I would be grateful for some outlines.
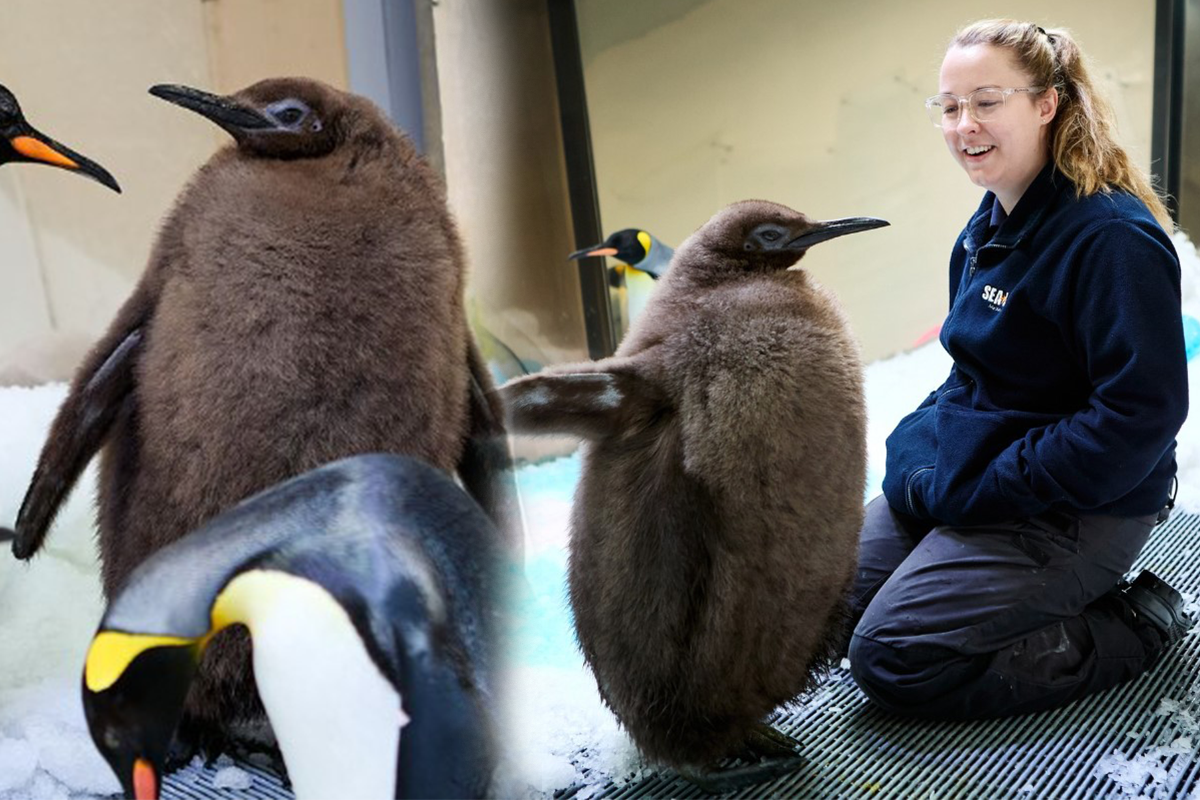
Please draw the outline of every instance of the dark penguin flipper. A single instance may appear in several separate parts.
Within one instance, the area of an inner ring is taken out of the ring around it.
[[[497,391],[507,410],[510,427],[517,432],[540,434],[570,434],[589,439],[598,439],[629,430],[662,407],[661,395],[649,382],[627,373],[598,372],[557,373],[544,372],[536,375],[511,381]]]
[[[466,691],[457,671],[447,658],[443,648],[432,648],[420,637],[406,641],[401,634],[398,650],[401,658],[397,686],[408,721],[402,729],[397,761],[395,798],[475,798],[485,796],[495,763],[489,723],[478,698]],[[399,628],[403,625],[415,632],[432,628],[426,603],[416,583],[408,583],[397,588],[388,600],[388,618]]]
[[[504,424],[504,410],[495,395],[486,364],[475,343],[471,341],[468,354],[470,373],[469,398],[469,430],[458,466],[458,473],[466,490],[488,515],[505,536],[509,544],[516,549],[511,555],[519,559],[521,543],[523,539],[519,503],[512,459]]]
[[[142,348],[143,333],[139,326],[124,333],[111,347],[98,346],[85,363],[70,393],[60,408],[17,516],[12,554],[19,559],[29,559],[39,550],[61,504],[73,487],[80,474],[102,445],[112,423],[123,406],[134,382],[134,369]]]

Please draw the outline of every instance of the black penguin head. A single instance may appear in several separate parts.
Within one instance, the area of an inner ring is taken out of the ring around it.
[[[887,221],[868,217],[858,217],[823,221],[811,219],[806,215],[779,204],[766,201],[751,200],[732,204],[719,212],[695,234],[691,246],[700,248],[712,257],[700,259],[701,263],[716,266],[724,271],[743,272],[786,269],[798,262],[812,245],[840,236],[889,225]]]
[[[578,260],[586,257],[597,256],[613,256],[628,265],[636,267],[648,255],[648,248],[643,241],[649,242],[649,235],[639,229],[627,228],[611,234],[603,243],[574,252],[568,258],[572,260]]]
[[[649,234],[638,229],[628,228],[612,233],[603,243],[576,251],[568,256],[569,260],[580,260],[587,257],[604,256],[612,256],[629,266],[636,268],[648,255],[651,239]],[[610,274],[610,286],[620,287],[623,266],[619,265]],[[660,275],[649,273],[656,280]]]
[[[41,163],[69,170],[91,178],[120,194],[120,187],[110,174],[98,164],[56,142],[33,128],[25,119],[15,96],[4,86],[0,84],[0,163]]]
[[[90,732],[97,747],[121,782],[126,797],[142,800],[157,800],[169,747],[198,664],[200,648],[197,642],[108,631],[100,631],[89,649],[83,680],[84,709]]]
[[[221,96],[184,86],[163,84],[150,87],[151,94],[203,115],[231,134],[242,151],[258,157],[286,159],[320,157],[331,153],[345,140],[356,110],[346,94],[318,81],[302,78],[275,78],[261,81],[229,96]]]

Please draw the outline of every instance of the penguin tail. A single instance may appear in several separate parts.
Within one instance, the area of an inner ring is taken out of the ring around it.
[[[16,539],[16,532],[9,528],[0,526],[0,543],[11,542]]]

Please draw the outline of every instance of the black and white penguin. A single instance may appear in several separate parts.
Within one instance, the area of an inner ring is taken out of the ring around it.
[[[888,224],[868,217],[819,222],[779,204],[751,200],[724,208],[681,246],[642,319],[610,359],[547,370],[501,387],[514,432],[577,434],[586,440],[571,522],[569,584],[578,640],[604,700],[648,757],[694,770],[749,748],[751,752],[785,756],[778,734],[761,724],[764,717],[811,686],[813,671],[826,663],[839,639],[857,554],[866,466],[866,419],[859,347],[835,298],[804,271],[790,269],[814,243]]]
[[[625,330],[642,315],[658,281],[665,276],[675,251],[646,231],[634,228],[626,228],[613,233],[602,243],[576,251],[569,256],[569,260],[578,260],[589,257],[606,256],[614,258],[620,262],[609,271],[610,285],[617,290],[625,307]]]
[[[487,789],[496,754],[491,681],[502,588],[508,568],[495,528],[477,505],[442,472],[410,457],[365,454],[343,460],[278,485],[234,507],[144,561],[114,597],[89,648],[83,678],[84,707],[91,734],[130,798],[157,798],[171,737],[208,642],[222,629],[241,624],[250,630],[254,674],[297,798],[480,797]]]
[[[112,598],[136,565],[163,546],[257,491],[341,457],[364,452],[408,453],[459,477],[512,543],[519,542],[518,514],[502,409],[489,395],[491,377],[470,336],[463,305],[464,255],[440,180],[408,141],[371,102],[307,78],[265,80],[226,98],[182,86],[155,86],[152,94],[198,113],[230,132],[235,142],[216,153],[183,190],[162,229],[141,281],[79,370],[49,434],[18,516],[13,552],[20,559],[36,554],[62,501],[87,463],[103,444],[98,507],[103,589]],[[190,699],[181,738],[211,753],[223,747],[233,723],[262,717],[248,669],[248,642],[238,631],[214,643]]]
[[[62,145],[33,128],[25,119],[15,96],[4,86],[0,84],[0,164],[13,163],[36,163],[58,167],[90,178],[119,193],[121,188],[111,174],[97,163]]]

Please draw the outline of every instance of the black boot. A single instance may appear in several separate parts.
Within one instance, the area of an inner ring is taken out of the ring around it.
[[[1195,623],[1183,613],[1184,603],[1180,593],[1147,570],[1143,570],[1132,583],[1122,581],[1116,588],[1117,593],[1133,612],[1135,627],[1142,625],[1152,626],[1161,637],[1165,646],[1180,641]]]

